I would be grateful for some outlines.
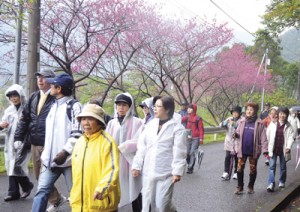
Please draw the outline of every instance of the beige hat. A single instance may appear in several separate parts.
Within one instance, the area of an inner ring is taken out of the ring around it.
[[[92,117],[98,120],[103,123],[105,127],[106,125],[104,120],[104,116],[105,112],[99,105],[93,104],[86,104],[83,108],[82,112],[76,117],[79,122],[82,117]]]

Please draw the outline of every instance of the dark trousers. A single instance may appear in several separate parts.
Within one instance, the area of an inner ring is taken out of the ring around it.
[[[20,197],[19,184],[21,187],[23,192],[26,192],[32,189],[33,185],[30,181],[28,177],[26,176],[9,176],[9,182],[8,195],[10,196],[19,198]]]
[[[132,203],[132,211],[135,212],[141,212],[142,210],[142,196],[140,193],[136,200],[135,199]]]
[[[224,165],[224,172],[230,173],[229,172],[230,162],[232,155],[229,153],[231,153],[230,151],[226,151]],[[236,153],[234,156],[234,164],[233,169],[235,174],[237,171],[238,159]]]
[[[249,179],[248,189],[249,188],[253,189],[257,174],[257,159],[255,159],[251,156],[243,156],[243,157],[238,159],[238,167],[237,171],[238,179],[238,187],[242,189],[243,189],[244,183],[244,170],[247,158],[249,157],[249,164],[250,168]]]

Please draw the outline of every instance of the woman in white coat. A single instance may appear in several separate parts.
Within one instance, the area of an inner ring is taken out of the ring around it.
[[[134,178],[131,174],[131,168],[132,160],[136,152],[137,148],[137,143],[139,135],[143,128],[143,122],[140,118],[134,117],[134,102],[132,96],[128,93],[122,93],[117,95],[115,99],[115,115],[113,119],[107,123],[106,132],[112,136],[117,144],[120,151],[120,155],[119,170],[120,168],[119,176],[121,191],[121,199],[119,204],[119,208],[120,208],[131,203],[133,212],[140,212],[142,208],[142,199],[140,194],[142,187],[142,177]]]
[[[4,201],[9,201],[16,200],[20,198],[26,198],[30,193],[33,187],[33,185],[30,181],[28,177],[28,164],[30,157],[30,148],[28,148],[22,143],[14,142],[14,137],[15,131],[17,127],[18,122],[22,114],[23,108],[25,104],[25,96],[23,88],[19,84],[14,84],[7,89],[5,93],[8,100],[11,104],[5,111],[0,124],[0,129],[6,133],[5,138],[4,154],[5,160],[5,166],[9,180],[8,189],[8,195],[4,199]],[[21,186],[23,192],[20,196],[19,186]]]
[[[159,212],[171,212],[176,210],[172,202],[172,196],[175,182],[179,182],[185,171],[187,150],[186,147],[186,137],[184,129],[180,122],[176,121],[173,117],[175,106],[174,99],[171,97],[166,97],[156,96],[153,101],[155,118],[148,124],[146,126],[138,142],[138,149],[132,165],[132,173],[134,177],[139,177],[143,172],[143,188],[142,192],[143,202],[143,211],[148,212],[151,204],[152,209],[158,208]]]
[[[267,136],[268,144],[268,154],[270,157],[269,175],[267,191],[272,192],[274,191],[275,184],[275,180],[276,166],[277,157],[279,157],[280,163],[280,169],[279,188],[284,188],[286,180],[286,171],[287,173],[286,165],[287,155],[290,155],[292,145],[294,141],[294,135],[292,127],[287,120],[289,113],[288,108],[284,107],[278,109],[278,117],[279,117],[277,122],[270,122],[266,132]]]

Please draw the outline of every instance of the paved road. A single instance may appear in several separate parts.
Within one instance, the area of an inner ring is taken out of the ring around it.
[[[296,145],[293,146],[292,155],[292,161],[288,162],[288,175],[285,189],[279,190],[277,186],[274,193],[268,193],[266,190],[267,185],[268,169],[264,164],[264,159],[262,156],[258,163],[258,171],[257,180],[255,184],[255,193],[250,195],[246,193],[242,195],[235,195],[234,191],[237,184],[237,180],[225,181],[221,180],[224,158],[223,143],[213,143],[215,144],[205,145],[202,147],[205,152],[204,158],[200,170],[196,170],[193,175],[185,175],[181,182],[177,183],[175,187],[174,198],[174,202],[179,212],[184,212],[213,211],[219,212],[230,211],[256,211],[262,208],[265,204],[269,204],[274,200],[278,201],[283,198],[299,179],[300,168],[296,172],[294,169],[296,164],[295,159],[295,151]],[[31,207],[34,192],[25,200],[21,200],[7,203],[3,201],[3,197],[6,195],[7,189],[7,176],[0,176],[0,212],[29,212]],[[68,193],[62,176],[57,183],[60,191],[65,195],[68,195]],[[249,167],[247,163],[245,171],[245,186],[248,182]],[[70,211],[70,207],[66,204],[60,211]],[[130,207],[128,207],[118,211],[121,212],[131,212]],[[279,174],[279,170],[276,176],[277,181]],[[30,179],[34,179],[32,175]]]

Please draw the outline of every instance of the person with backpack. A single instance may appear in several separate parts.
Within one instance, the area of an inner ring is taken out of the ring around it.
[[[197,105],[195,104],[190,104],[188,107],[188,116],[186,116],[182,117],[182,121],[183,125],[185,122],[188,134],[187,145],[187,158],[188,168],[187,172],[188,174],[192,174],[193,173],[193,169],[196,159],[196,155],[198,148],[200,144],[203,144],[204,132],[204,128],[202,120],[202,118],[197,115]]]
[[[49,69],[43,69],[35,74],[36,79],[39,90],[34,92],[31,94],[27,103],[24,107],[23,111],[21,116],[15,133],[14,138],[15,143],[23,143],[31,149],[32,160],[33,168],[33,173],[37,181],[39,178],[41,167],[41,162],[40,158],[44,148],[45,140],[46,118],[49,112],[51,106],[55,99],[55,97],[50,95],[50,85],[46,79],[55,77],[55,73]],[[53,211],[58,207],[66,203],[66,197],[59,193],[55,186],[54,187],[49,198],[49,206],[46,210],[50,212]]]
[[[224,166],[224,170],[223,174],[221,178],[225,180],[229,180],[231,176],[229,174],[230,165],[230,161],[233,156],[234,160],[234,172],[233,179],[237,179],[237,166],[238,160],[236,152],[237,150],[237,141],[232,137],[236,130],[238,126],[239,122],[241,118],[241,112],[242,108],[240,106],[236,106],[232,108],[231,112],[232,116],[223,121],[220,126],[227,129],[227,131],[224,143],[225,157]]]
[[[54,184],[61,174],[63,174],[69,191],[72,189],[72,179],[71,156],[74,146],[78,138],[82,135],[81,127],[76,117],[81,111],[81,104],[72,97],[72,91],[74,87],[74,82],[71,76],[65,73],[57,75],[53,78],[47,78],[47,82],[51,84],[50,95],[54,96],[55,100],[51,107],[46,120],[45,145],[41,156],[42,166],[38,184],[38,188],[33,200],[32,211],[35,212],[46,211],[47,202],[50,194],[54,186]],[[70,114],[70,118],[68,114]]]

